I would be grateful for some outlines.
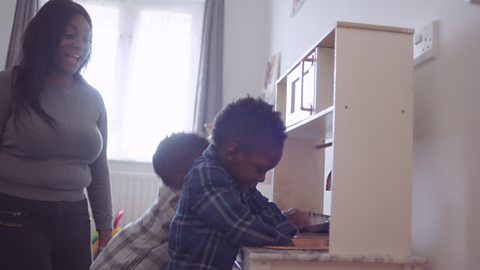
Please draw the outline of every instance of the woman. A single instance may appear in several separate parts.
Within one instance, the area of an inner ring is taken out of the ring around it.
[[[88,269],[91,262],[90,223],[87,200],[84,192],[86,188],[99,238],[99,245],[104,247],[111,238],[112,222],[111,195],[106,153],[107,133],[107,122],[105,106],[99,92],[89,85],[79,73],[86,64],[90,56],[92,25],[90,16],[82,6],[70,0],[49,0],[39,11],[29,24],[24,34],[21,63],[12,69],[0,71],[0,269],[63,269]]]

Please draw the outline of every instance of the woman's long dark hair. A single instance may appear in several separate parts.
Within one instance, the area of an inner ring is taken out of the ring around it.
[[[60,40],[67,24],[73,17],[79,14],[85,17],[91,28],[92,26],[91,18],[86,10],[80,5],[70,0],[50,0],[44,5],[30,22],[25,31],[23,37],[22,52],[20,64],[13,69],[12,81],[13,97],[13,109],[15,124],[18,128],[18,115],[21,113],[26,113],[31,109],[35,112],[55,130],[56,125],[54,119],[46,113],[39,103],[40,97],[45,88],[46,79],[49,71],[53,69],[57,60]],[[88,63],[90,53],[82,64],[79,71]]]

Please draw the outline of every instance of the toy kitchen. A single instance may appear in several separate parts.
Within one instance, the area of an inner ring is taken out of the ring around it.
[[[242,247],[242,270],[333,269],[377,269],[381,270],[400,269],[420,270],[425,268],[426,259],[411,254],[411,201],[413,122],[413,29],[339,21],[276,82],[275,99],[275,109],[281,112],[287,127],[288,137],[285,144],[282,160],[273,171],[273,201],[282,209],[296,208],[330,216],[328,233],[319,235],[317,245],[282,247]]]

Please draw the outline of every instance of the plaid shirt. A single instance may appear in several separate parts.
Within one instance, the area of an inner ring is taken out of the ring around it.
[[[275,204],[270,202],[255,188],[241,194],[235,186],[234,181],[226,171],[218,157],[214,147],[210,145],[204,152],[201,158],[197,159],[189,172],[185,177],[178,209],[171,225],[169,241],[170,270],[189,269],[193,270],[210,269],[223,270],[232,268],[240,246],[285,245],[289,244],[293,235],[297,232],[296,227],[288,221],[286,217]]]
[[[145,213],[140,219],[127,225],[112,239],[104,250],[100,253],[91,266],[90,270],[109,270],[113,269],[118,270],[147,269],[166,269],[168,261],[168,234],[169,224],[174,215],[179,197],[179,191],[173,190],[166,186],[162,186],[159,190],[158,195],[158,200]]]

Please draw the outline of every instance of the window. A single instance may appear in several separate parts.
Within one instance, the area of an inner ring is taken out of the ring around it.
[[[159,141],[172,132],[192,130],[193,112],[203,16],[204,2],[199,0],[123,0],[110,1],[102,0],[78,0],[88,11],[93,21],[93,39],[91,60],[83,74],[87,81],[101,92],[107,108],[109,123],[108,155],[111,160],[150,161]]]

